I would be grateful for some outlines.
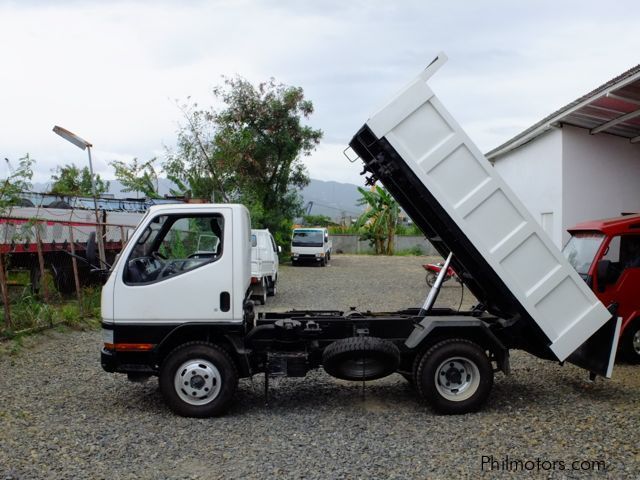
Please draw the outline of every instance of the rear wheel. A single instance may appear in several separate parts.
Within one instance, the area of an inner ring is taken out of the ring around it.
[[[631,363],[637,364],[640,363],[640,319],[635,319],[625,330],[620,340],[620,348],[623,355],[624,359]]]
[[[257,296],[257,298],[261,305],[265,305],[266,304],[267,296],[267,282],[266,278],[263,277],[262,281],[261,282],[261,294]]]
[[[477,411],[486,401],[490,393],[493,383],[493,371],[490,361],[482,347],[475,343],[464,339],[449,339],[436,344],[427,351],[420,360],[416,373],[416,383],[419,393],[436,411],[446,414],[462,414]]]
[[[430,272],[426,274],[426,282],[431,288],[435,284],[436,276],[434,273]]]
[[[179,347],[172,351],[163,363],[160,374],[160,388],[166,403],[173,412],[179,415],[189,417],[206,417],[219,415],[227,409],[237,388],[238,380],[238,375],[234,362],[224,350],[213,344],[202,342],[190,342]]]
[[[277,278],[273,278],[275,279],[268,279],[267,282],[267,296],[275,296],[277,292],[277,285],[276,287]]]

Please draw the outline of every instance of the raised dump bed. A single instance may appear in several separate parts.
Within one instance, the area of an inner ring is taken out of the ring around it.
[[[453,253],[453,264],[468,287],[490,312],[521,328],[520,347],[540,356],[570,361],[599,373],[610,375],[617,336],[612,315],[590,290],[520,201],[427,85],[427,81],[447,59],[441,54],[425,70],[386,105],[372,116],[353,138],[350,145],[365,164],[365,170],[372,174],[370,181],[380,180],[393,195],[443,256]]]

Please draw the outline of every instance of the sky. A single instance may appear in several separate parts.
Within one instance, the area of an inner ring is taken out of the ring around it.
[[[86,1],[77,0],[0,0],[0,156],[14,163],[27,152],[37,161],[34,182],[47,182],[56,166],[71,163],[87,165],[87,154],[51,132],[54,125],[60,125],[93,143],[94,169],[105,178],[114,177],[109,162],[119,160],[163,158],[166,148],[173,147],[182,116],[175,103],[190,97],[202,105],[214,105],[211,89],[222,82],[222,76],[240,75],[255,83],[274,77],[278,82],[302,87],[316,109],[307,124],[324,131],[324,138],[314,153],[305,159],[311,178],[362,184],[359,163],[350,164],[342,154],[351,138],[370,116],[443,50],[450,59],[429,82],[433,90],[482,151],[487,152],[554,111],[640,62],[640,2],[634,1],[530,1],[449,1],[227,0]],[[7,174],[6,162],[1,162],[0,177]]]

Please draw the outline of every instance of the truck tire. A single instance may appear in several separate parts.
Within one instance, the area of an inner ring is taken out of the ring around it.
[[[623,357],[627,362],[635,364],[640,364],[640,319],[635,319],[625,330],[620,340],[620,349]]]
[[[262,293],[257,297],[261,305],[265,305],[266,304],[267,296],[268,283],[266,278],[264,277],[263,276],[261,283],[261,289]]]
[[[413,375],[406,373],[400,373],[400,374],[407,382],[409,386],[413,389],[415,388],[415,383]]]
[[[74,276],[73,272],[72,267],[53,263],[51,267],[54,279],[55,286],[58,292],[64,295],[68,295],[74,293],[76,289]]]
[[[205,342],[189,342],[176,348],[167,356],[162,365],[159,378],[160,390],[169,408],[176,414],[187,417],[201,417],[217,416],[223,413],[229,406],[237,388],[238,382],[238,374],[235,364],[226,351],[216,345]]]
[[[477,344],[465,339],[448,339],[436,344],[426,351],[420,360],[416,372],[415,379],[419,394],[439,413],[448,414],[462,414],[478,411],[486,401],[493,385],[493,369],[484,349]]]
[[[276,284],[277,282],[277,278],[275,279],[269,279],[267,282],[267,296],[275,296],[277,292],[277,288]]]
[[[39,265],[33,264],[30,269],[30,280],[31,294],[35,295],[39,294],[41,286],[42,277]]]
[[[399,366],[400,354],[398,347],[390,341],[375,337],[350,337],[333,342],[324,349],[322,361],[324,370],[330,375],[339,379],[355,381],[373,380],[385,377],[395,372]]]

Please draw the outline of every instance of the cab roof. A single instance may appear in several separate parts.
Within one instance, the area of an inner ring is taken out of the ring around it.
[[[598,231],[609,235],[613,235],[628,232],[635,232],[640,233],[640,214],[632,214],[628,215],[624,215],[619,217],[583,222],[568,229],[569,232],[586,231]]]

